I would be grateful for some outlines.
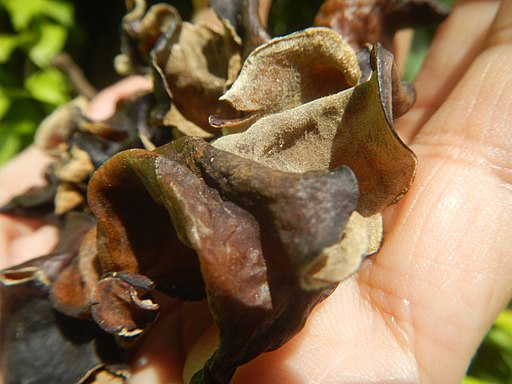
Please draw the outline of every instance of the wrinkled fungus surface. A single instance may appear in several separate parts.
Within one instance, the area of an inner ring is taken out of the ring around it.
[[[84,95],[57,110],[42,123],[34,142],[56,159],[46,172],[48,184],[16,197],[0,211],[12,215],[51,215],[61,224],[60,242],[51,254],[0,272],[2,360],[6,383],[38,382],[124,383],[131,375],[127,364],[138,345],[139,336],[151,331],[161,309],[155,301],[155,292],[182,300],[206,300],[220,336],[219,346],[202,368],[193,375],[191,383],[229,383],[238,366],[281,346],[301,330],[315,305],[328,297],[340,282],[357,271],[364,258],[377,252],[383,240],[381,212],[406,194],[415,175],[416,157],[394,131],[393,120],[407,112],[416,99],[413,87],[401,81],[389,48],[396,29],[440,21],[447,13],[431,1],[325,1],[314,22],[319,26],[271,39],[258,16],[258,1],[218,0],[210,2],[219,17],[215,24],[183,21],[173,6],[161,3],[148,8],[143,0],[127,1],[127,12],[122,24],[122,52],[115,62],[119,72],[144,74],[154,79],[154,90],[133,95],[119,104],[113,118],[93,122],[84,115],[89,101]],[[26,361],[36,362],[26,369]]]

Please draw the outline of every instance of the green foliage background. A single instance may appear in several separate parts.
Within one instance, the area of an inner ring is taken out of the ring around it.
[[[64,76],[49,64],[52,57],[63,49],[74,24],[73,6],[70,2],[53,0],[0,0],[0,159],[0,164],[17,152],[31,141],[33,132],[41,119],[53,109],[69,99],[69,91]]]
[[[69,52],[82,68],[89,79],[99,89],[117,80],[117,76],[114,72],[112,62],[119,49],[118,27],[124,11],[123,1],[82,0],[0,0],[0,165],[30,143],[39,122],[54,109],[72,98],[73,93],[62,74],[51,65],[52,58],[61,51]],[[472,363],[463,384],[512,383],[512,308],[502,312],[487,335]],[[323,0],[274,0],[269,28],[274,36],[307,27]],[[415,32],[412,51],[406,71],[406,78],[412,80],[420,67],[434,32],[432,27]],[[190,1],[169,1],[179,8],[185,20],[191,15]],[[444,0],[450,5],[454,0]]]

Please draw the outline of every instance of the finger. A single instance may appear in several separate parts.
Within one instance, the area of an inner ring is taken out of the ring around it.
[[[414,344],[414,350],[424,374],[423,381],[436,382],[457,382],[463,375],[469,361],[498,312],[507,304],[512,295],[512,264],[510,260],[509,239],[512,232],[512,137],[510,129],[512,117],[512,54],[510,37],[512,22],[511,0],[506,0],[487,36],[482,40],[484,49],[473,62],[443,104],[414,139],[413,148],[419,157],[419,167],[415,183],[399,207],[381,253],[377,255],[369,278],[374,293],[394,292],[396,304],[406,297],[412,308],[404,320],[413,325],[417,332]],[[381,301],[380,307],[392,313],[389,302]],[[398,281],[396,275],[406,276],[404,280]]]
[[[272,4],[272,0],[260,0],[259,3],[259,16],[263,26],[267,26],[270,12]]]
[[[501,8],[494,23],[492,28],[485,41],[485,47],[488,48],[496,46],[500,46],[508,44],[512,42],[512,2],[507,0],[502,3]]]
[[[397,129],[404,140],[409,143],[425,123],[444,101],[450,92],[464,74],[467,68],[481,51],[490,26],[501,1],[478,1],[466,0],[456,3],[449,17],[439,28],[431,45],[429,53],[415,82],[417,93],[417,100],[413,108],[405,115],[396,122]]]
[[[262,354],[258,358],[239,368],[234,377],[233,384],[304,383],[418,383],[415,360],[407,348],[405,338],[398,336],[382,318],[381,314],[375,312],[371,303],[362,297],[357,278],[354,276],[342,282],[332,295],[314,309],[303,330],[287,343],[275,351]]]
[[[46,167],[52,160],[50,157],[34,146],[30,146],[0,169],[0,206],[4,204],[17,194],[21,194],[31,187],[44,185],[46,182],[43,175]]]
[[[0,215],[0,270],[14,264],[11,254],[10,246],[13,240],[18,237],[25,236],[29,234],[34,230],[33,227],[24,223],[18,222],[6,216]]]
[[[203,361],[194,353],[188,353],[198,345],[205,346],[197,341],[211,325],[212,321],[206,301],[190,302],[181,302],[175,299],[170,299],[164,295],[160,294],[155,296],[155,300],[159,303],[161,315],[148,332],[142,346],[134,359],[133,366],[133,374],[130,383],[135,384],[182,383],[184,374],[189,368],[191,361],[198,362],[194,367],[200,368],[216,347],[208,349],[211,344],[206,343],[207,355]],[[185,356],[188,360],[185,365]],[[183,382],[188,383],[189,379]]]
[[[152,80],[147,77],[137,75],[128,77],[106,88],[94,97],[89,104],[87,114],[91,119],[101,121],[109,118],[114,114],[117,104],[120,100],[125,99],[138,92],[152,89]]]
[[[24,262],[35,257],[47,254],[51,251],[56,243],[58,231],[54,226],[48,225],[41,225],[41,223],[33,220],[26,220],[8,217],[0,214],[0,269]]]
[[[55,243],[55,229],[50,226],[41,227],[42,221],[36,220],[15,219],[4,215],[0,215],[0,269],[15,264],[25,261],[33,257],[47,253]],[[47,165],[51,162],[51,158],[38,149],[32,146],[25,150],[0,169],[0,205],[7,203],[13,196],[26,192],[29,188],[45,184],[43,173]]]
[[[397,32],[393,40],[393,52],[398,71],[400,75],[404,74],[407,63],[407,60],[409,55],[413,40],[414,35],[414,31],[411,29],[405,29]]]
[[[53,249],[57,243],[59,230],[55,226],[49,225],[43,225],[32,231],[27,233],[27,229],[20,231],[25,233],[16,233],[10,240],[7,249],[7,258],[9,265],[20,264],[36,257],[49,254]],[[10,231],[11,236],[14,234]]]
[[[449,153],[455,156],[460,156],[464,155],[476,157],[482,157],[488,166],[497,171],[501,169],[503,177],[507,178],[507,170],[510,160],[511,139],[510,128],[512,89],[511,63],[512,51],[509,45],[512,41],[512,0],[506,0],[484,40],[483,48],[485,48],[473,62],[438,112],[417,136],[414,143],[422,149],[426,147],[430,150],[443,146],[443,152],[454,147],[458,148],[459,154]]]

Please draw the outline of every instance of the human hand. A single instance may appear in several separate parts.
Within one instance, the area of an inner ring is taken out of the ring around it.
[[[404,199],[386,212],[385,241],[380,253],[365,261],[360,271],[342,283],[334,293],[314,310],[303,331],[277,351],[266,353],[238,370],[232,382],[250,384],[264,383],[347,382],[458,382],[463,375],[472,356],[494,318],[511,297],[512,284],[509,278],[512,268],[505,247],[512,231],[511,171],[512,135],[508,133],[512,110],[512,77],[506,77],[512,66],[512,0],[480,2],[463,1],[458,4],[433,43],[431,53],[416,84],[419,97],[416,106],[397,123],[398,132],[412,147],[420,159],[416,180]],[[133,383],[181,383],[183,370],[189,378],[215,348],[215,329],[208,324],[207,310],[199,304],[179,304],[173,300],[158,298],[164,310],[134,361]],[[499,18],[491,22],[500,4]]]
[[[323,383],[414,382],[451,383],[460,382],[473,355],[495,317],[511,298],[512,284],[510,277],[512,268],[507,247],[512,230],[512,197],[511,193],[512,137],[509,130],[512,119],[512,78],[508,75],[512,66],[512,0],[479,2],[460,1],[435,38],[428,58],[416,82],[419,97],[415,107],[396,123],[398,132],[418,155],[419,165],[415,182],[403,200],[386,212],[384,244],[380,252],[366,261],[359,272],[340,284],[337,290],[314,310],[302,332],[278,350],[264,354],[237,370],[233,382],[248,384],[273,383]],[[197,324],[186,324],[182,319],[202,319],[204,315],[191,315],[192,309],[171,303],[171,309],[162,316],[134,363],[135,373],[131,383],[181,383],[184,366],[187,379],[215,349],[216,331],[201,321]]]
[[[57,232],[56,228],[39,220],[22,219],[0,214],[0,269],[23,262],[35,257],[48,253],[56,242]],[[51,158],[35,147],[30,147],[0,169],[0,205],[4,205],[13,197],[24,192],[30,187],[44,185],[43,170],[51,162]]]

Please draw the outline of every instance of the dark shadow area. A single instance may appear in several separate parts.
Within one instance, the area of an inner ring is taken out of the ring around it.
[[[65,50],[70,53],[81,68],[90,82],[98,89],[104,88],[120,78],[114,69],[114,57],[120,53],[120,27],[122,18],[126,12],[124,1],[76,0],[74,4],[75,9],[76,31],[70,37]],[[166,2],[176,7],[184,20],[189,20],[192,13],[192,1],[175,0]],[[147,0],[148,7],[163,1]]]
[[[105,334],[93,322],[71,318],[55,312],[42,284],[29,282],[24,284],[9,286],[0,286],[2,320],[1,324],[0,357],[5,384],[34,383],[48,384],[57,383],[74,383],[79,381],[87,371],[102,363],[122,364],[127,361],[125,351],[118,347],[112,336]]]

